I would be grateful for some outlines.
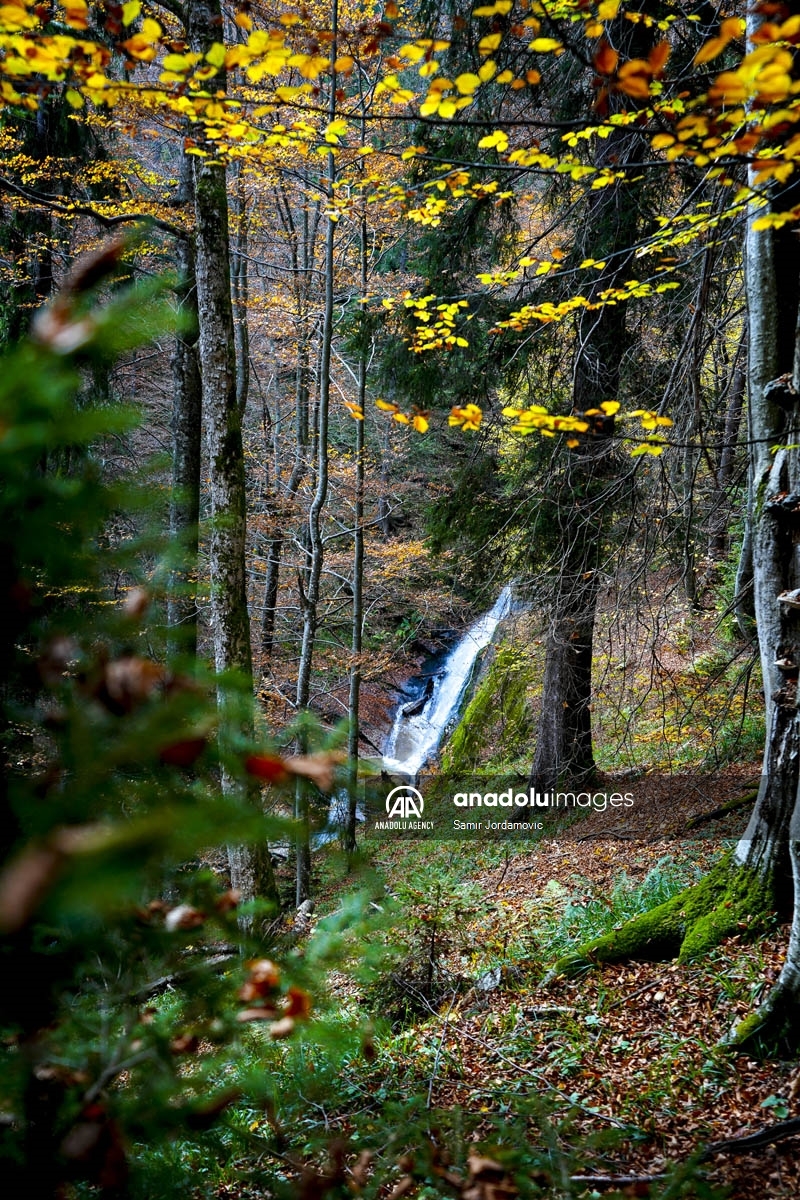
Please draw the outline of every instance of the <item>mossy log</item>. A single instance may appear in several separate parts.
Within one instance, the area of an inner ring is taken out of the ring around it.
[[[746,931],[752,936],[764,930],[774,907],[773,886],[747,867],[735,864],[729,855],[715,865],[705,878],[648,912],[640,914],[612,932],[593,939],[556,963],[548,978],[578,974],[594,965],[616,962],[634,958],[655,961],[676,957],[681,961],[698,958],[729,936]]]

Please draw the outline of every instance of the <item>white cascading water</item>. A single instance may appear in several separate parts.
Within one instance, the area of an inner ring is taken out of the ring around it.
[[[457,710],[478,655],[490,642],[500,621],[507,615],[511,606],[511,586],[505,586],[492,608],[475,622],[450,653],[434,683],[433,691],[421,712],[410,717],[404,714],[405,705],[399,706],[384,752],[383,768],[388,774],[414,778],[436,751],[450,719]]]

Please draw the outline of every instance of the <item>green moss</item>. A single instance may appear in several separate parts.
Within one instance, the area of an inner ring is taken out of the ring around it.
[[[763,1004],[754,1012],[737,1024],[722,1043],[739,1051],[746,1051],[757,1056],[795,1057],[800,1046],[800,1026],[797,1020],[798,1001],[796,987],[782,978],[772,989]]]
[[[658,960],[677,956],[681,962],[702,956],[728,936],[745,931],[754,934],[764,929],[773,906],[773,891],[770,881],[764,881],[747,869],[733,866],[730,856],[725,856],[704,879],[648,912],[642,913],[615,930],[583,945],[575,954],[567,956],[556,963],[551,975],[573,975],[592,964],[621,961],[631,958]]]
[[[727,1039],[728,1043],[740,1047],[747,1043],[752,1043],[756,1041],[764,1027],[764,1016],[758,1009],[738,1023],[729,1039]]]
[[[483,764],[494,744],[501,746],[504,761],[511,761],[529,746],[532,724],[531,714],[527,702],[527,690],[531,677],[531,667],[527,654],[506,641],[498,647],[493,662],[468,705],[443,754],[442,769],[451,774],[468,772]]]

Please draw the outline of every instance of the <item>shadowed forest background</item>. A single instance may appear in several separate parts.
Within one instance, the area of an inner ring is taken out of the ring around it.
[[[800,253],[798,3],[673,4],[665,0],[499,0],[483,6],[427,4],[102,3],[17,1],[0,6],[0,483],[2,715],[0,923],[3,963],[0,1146],[9,1185],[46,1197],[330,1198],[512,1200],[517,1196],[796,1196],[800,1187],[797,1034],[800,1005]],[[508,817],[503,807],[453,808],[453,792],[633,796],[629,806],[575,806],[565,819],[503,832],[458,831],[453,818]],[[390,790],[418,785],[435,835],[394,836],[375,827]]]

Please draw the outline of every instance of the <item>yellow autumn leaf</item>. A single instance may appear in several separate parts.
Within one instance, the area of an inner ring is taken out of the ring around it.
[[[457,76],[455,80],[455,85],[460,94],[465,95],[472,95],[480,85],[481,81],[479,76],[470,72],[466,72]]]
[[[478,50],[483,55],[489,54],[495,50],[500,46],[503,36],[499,33],[495,33],[484,36],[478,43]]]
[[[535,52],[540,52],[545,53],[563,49],[562,43],[556,39],[551,37],[537,37],[529,45],[529,49]]]
[[[501,130],[496,130],[480,139],[478,143],[478,147],[488,149],[495,148],[500,152],[506,151],[509,143],[507,134]]]
[[[416,62],[422,59],[425,54],[425,50],[420,46],[408,43],[402,46],[398,49],[397,54],[411,62]]]
[[[420,433],[424,433],[428,431],[429,427],[429,423],[425,415],[421,414],[414,415],[412,423],[415,430]]]
[[[122,7],[122,20],[124,25],[129,25],[140,15],[142,8],[141,0],[127,0]]]
[[[719,56],[729,43],[729,39],[717,36],[709,39],[698,51],[693,60],[695,65],[700,65],[710,61]]]

